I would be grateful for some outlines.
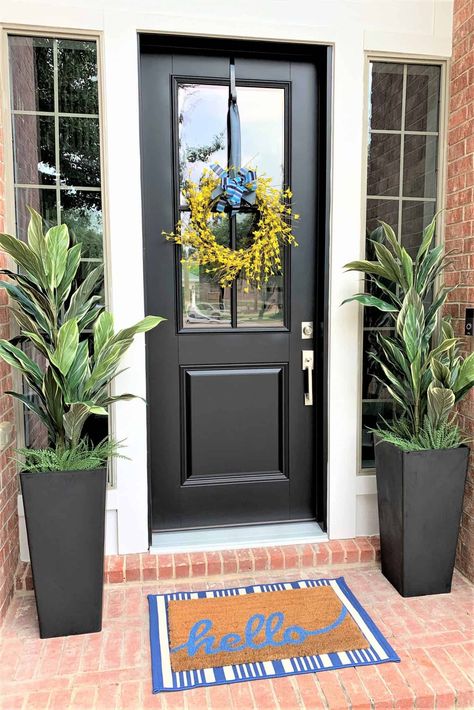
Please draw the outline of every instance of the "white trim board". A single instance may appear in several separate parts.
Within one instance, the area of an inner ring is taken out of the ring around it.
[[[171,532],[153,533],[150,552],[156,554],[184,552],[213,551],[254,547],[269,547],[277,545],[293,544],[316,543],[328,541],[328,537],[316,522],[301,522],[299,523],[284,523],[192,530]]]

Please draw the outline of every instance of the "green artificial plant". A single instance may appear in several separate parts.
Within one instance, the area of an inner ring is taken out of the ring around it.
[[[369,237],[375,261],[362,260],[350,262],[344,267],[349,271],[363,272],[366,278],[367,293],[359,293],[343,302],[355,301],[388,314],[394,329],[393,337],[377,332],[378,353],[371,352],[370,356],[380,368],[380,375],[374,375],[386,388],[397,409],[398,415],[390,422],[382,421],[375,431],[379,440],[386,440],[407,451],[458,447],[464,440],[456,422],[455,405],[474,385],[474,352],[464,359],[460,353],[461,338],[455,337],[449,319],[442,316],[442,310],[449,294],[456,286],[438,285],[440,277],[451,262],[449,253],[445,253],[443,245],[433,246],[436,222],[436,215],[423,232],[421,243],[414,259],[399,242],[393,229],[384,222]]]
[[[53,227],[44,234],[42,217],[31,208],[27,243],[7,234],[0,234],[0,246],[17,264],[18,272],[2,269],[0,274],[8,278],[0,283],[10,297],[12,313],[20,328],[20,335],[10,340],[0,340],[0,357],[21,373],[27,385],[27,393],[7,392],[36,414],[47,429],[50,449],[37,451],[20,450],[25,457],[25,470],[42,470],[47,460],[69,468],[76,466],[78,457],[72,451],[82,452],[83,459],[88,461],[91,469],[116,454],[117,445],[109,441],[103,442],[97,447],[90,446],[81,433],[90,414],[107,416],[109,404],[133,398],[131,394],[110,395],[110,383],[117,374],[121,358],[131,345],[136,334],[146,332],[158,325],[163,319],[156,316],[148,316],[133,326],[115,332],[112,314],[105,309],[97,292],[102,282],[102,266],[95,268],[81,282],[76,279],[81,257],[81,244],[72,244],[66,224]]]

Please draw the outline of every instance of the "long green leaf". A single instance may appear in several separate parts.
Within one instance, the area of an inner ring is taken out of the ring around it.
[[[104,311],[98,317],[94,325],[94,357],[97,358],[106,343],[113,338],[114,332],[113,316],[110,312]]]
[[[390,251],[385,245],[374,243],[374,247],[378,261],[385,269],[388,274],[391,281],[402,284],[406,291],[408,288],[403,276],[400,266]]]
[[[45,409],[37,404],[28,396],[12,391],[6,391],[5,394],[13,397],[19,400],[22,404],[35,413],[47,428],[50,436],[53,439],[55,435],[56,431],[54,424]]]
[[[378,263],[365,260],[359,260],[347,263],[343,268],[347,271],[356,271],[369,274],[373,274],[386,279],[390,281],[392,280],[391,275],[382,265]]]
[[[439,211],[433,218],[429,225],[424,229],[421,243],[416,256],[416,263],[418,264],[424,255],[430,247],[434,236],[436,225],[436,221]]]
[[[68,250],[65,269],[63,277],[58,287],[57,291],[56,306],[58,310],[63,306],[65,301],[69,294],[80,263],[82,244],[76,244]]]
[[[419,314],[414,304],[410,303],[408,306],[403,326],[403,330],[402,334],[409,362],[412,364],[419,352],[423,333],[423,319],[419,317]]]
[[[383,229],[385,237],[390,244],[396,256],[401,260],[401,247],[396,236],[394,231],[392,227],[384,221],[380,220],[380,223]]]
[[[54,352],[51,356],[51,361],[59,370],[63,375],[67,375],[76,355],[79,343],[79,333],[76,319],[72,318],[64,323],[59,330],[57,346]]]
[[[459,374],[455,383],[454,388],[457,400],[461,398],[474,384],[474,351],[464,360],[460,368]]]
[[[34,382],[37,386],[41,386],[43,376],[39,367],[25,352],[13,345],[9,341],[1,339],[0,342],[0,357],[8,364],[20,370]]]
[[[118,342],[123,340],[127,340],[134,337],[136,334],[148,332],[154,328],[160,323],[166,320],[165,318],[158,316],[151,316],[146,316],[146,317],[133,326],[127,328],[119,331],[115,335],[112,342]]]
[[[71,297],[68,309],[65,314],[65,319],[75,318],[79,319],[83,313],[83,309],[89,298],[93,290],[97,288],[102,283],[103,277],[103,266],[98,266],[90,272]]]
[[[69,403],[76,401],[82,401],[84,397],[83,387],[85,383],[90,376],[89,351],[89,342],[86,340],[80,342],[73,362],[68,373],[65,383],[66,389],[66,401]]]
[[[0,247],[11,256],[20,267],[24,269],[32,280],[37,283],[44,283],[43,270],[42,265],[34,252],[30,248],[30,247],[18,239],[6,234],[0,234]]]
[[[436,387],[430,385],[427,392],[427,413],[430,421],[435,429],[447,420],[455,404],[455,396],[453,391],[449,389]]]
[[[45,262],[46,271],[48,278],[50,288],[55,289],[61,282],[65,272],[68,254],[69,238],[68,228],[65,224],[61,224],[49,229],[45,236],[46,247]]]
[[[31,207],[27,206],[27,208],[30,214],[30,219],[27,236],[30,249],[36,254],[36,255],[42,265],[44,260],[46,247],[43,231],[43,221],[41,215]]]
[[[406,250],[402,246],[401,251],[401,264],[406,283],[407,290],[413,286],[414,280],[413,260]]]
[[[385,301],[369,294],[357,294],[344,300],[341,305],[352,301],[356,301],[360,303],[365,306],[369,306],[374,307],[381,311],[386,312],[397,312],[398,308],[392,304],[388,303]]]

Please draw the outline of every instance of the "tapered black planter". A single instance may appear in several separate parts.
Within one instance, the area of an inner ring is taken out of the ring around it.
[[[450,593],[468,462],[469,450],[466,446],[450,449],[405,453],[395,446],[385,442],[378,442],[375,447],[376,472],[380,529],[382,572],[403,597]]]
[[[100,631],[102,622],[106,472],[106,468],[95,470],[35,473],[23,472],[20,476],[34,586],[41,638],[89,633]]]

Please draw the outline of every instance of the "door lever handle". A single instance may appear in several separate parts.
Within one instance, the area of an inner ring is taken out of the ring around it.
[[[313,406],[313,381],[314,359],[314,350],[302,350],[302,369],[305,374],[304,401],[305,406]]]

